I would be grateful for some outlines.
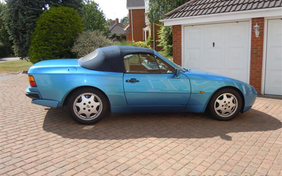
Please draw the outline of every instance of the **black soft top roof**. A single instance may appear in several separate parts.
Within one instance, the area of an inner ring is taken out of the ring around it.
[[[95,51],[79,59],[78,62],[80,66],[88,69],[101,71],[118,72],[125,72],[125,69],[123,59],[125,55],[132,54],[154,54],[154,50],[146,48],[137,47],[129,46],[107,46],[109,47],[104,47],[96,49]]]

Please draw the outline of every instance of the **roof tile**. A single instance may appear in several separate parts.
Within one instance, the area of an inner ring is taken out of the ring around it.
[[[265,2],[263,7],[266,8],[264,7],[269,7],[270,2],[268,1]]]
[[[197,16],[206,15],[217,14],[229,12],[237,12],[241,11],[252,10],[272,8],[282,7],[282,0],[189,0],[192,2],[188,2],[184,4],[181,8],[177,8],[173,11],[169,12],[165,18],[168,19],[178,18],[185,17]]]
[[[271,1],[269,7],[273,7],[275,5],[275,1]]]

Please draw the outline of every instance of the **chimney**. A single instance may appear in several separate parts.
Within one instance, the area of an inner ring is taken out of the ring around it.
[[[119,19],[117,17],[115,20],[116,25],[117,24],[119,24]]]

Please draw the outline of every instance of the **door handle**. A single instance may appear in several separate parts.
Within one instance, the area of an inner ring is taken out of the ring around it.
[[[126,80],[126,82],[135,83],[140,81],[135,78],[131,78],[130,80]]]

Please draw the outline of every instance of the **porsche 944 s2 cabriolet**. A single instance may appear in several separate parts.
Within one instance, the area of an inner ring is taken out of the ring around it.
[[[121,112],[197,112],[199,113],[207,111],[214,118],[220,120],[231,120],[241,112],[245,112],[251,108],[256,98],[257,93],[253,87],[243,82],[229,78],[198,70],[182,68],[151,49],[128,46],[110,46],[97,49],[93,52],[79,59],[68,59],[48,60],[39,62],[30,67],[28,73],[30,85],[26,90],[26,95],[32,99],[32,103],[54,108],[60,108],[67,106],[71,116],[76,122],[84,124],[92,124],[98,122],[108,112],[118,113]]]

